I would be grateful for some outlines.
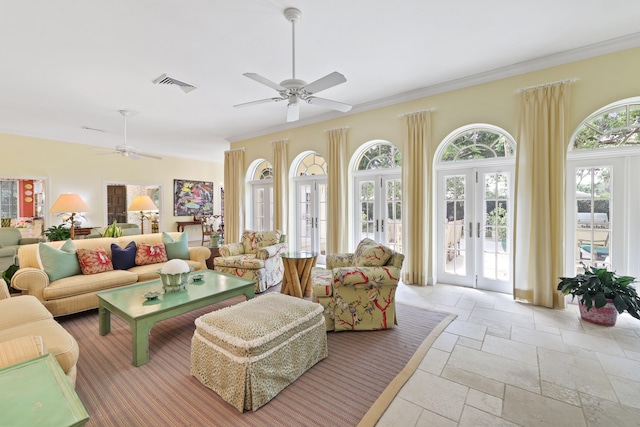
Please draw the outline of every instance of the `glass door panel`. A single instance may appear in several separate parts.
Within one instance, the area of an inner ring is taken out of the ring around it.
[[[357,218],[355,234],[355,245],[364,238],[368,238],[385,245],[402,254],[402,212],[401,205],[402,193],[401,178],[395,174],[391,175],[377,175],[373,177],[360,177],[356,179],[357,197],[357,203],[356,212]]]

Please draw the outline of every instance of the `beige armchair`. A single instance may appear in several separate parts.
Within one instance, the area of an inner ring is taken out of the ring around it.
[[[404,255],[393,250],[370,239],[363,239],[353,253],[327,255],[326,268],[315,267],[312,272],[313,301],[320,303],[324,308],[325,323],[327,331],[362,330],[375,330],[391,328],[397,323],[395,312],[395,293],[399,281]]]
[[[222,245],[219,250],[221,256],[214,258],[214,267],[216,271],[231,274],[251,280],[256,280],[255,293],[263,292],[270,287],[278,284],[282,281],[284,273],[284,265],[280,254],[288,250],[288,246],[285,242],[286,238],[279,230],[260,232],[245,230],[242,235],[240,242]]]

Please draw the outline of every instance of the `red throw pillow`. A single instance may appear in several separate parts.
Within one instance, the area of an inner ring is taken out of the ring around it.
[[[77,249],[77,256],[80,267],[83,274],[87,275],[99,273],[113,270],[112,262],[105,250],[105,249],[99,247],[93,250],[87,249]]]
[[[168,262],[168,260],[164,244],[160,243],[154,244],[138,243],[137,248],[135,260],[136,265],[145,265]]]

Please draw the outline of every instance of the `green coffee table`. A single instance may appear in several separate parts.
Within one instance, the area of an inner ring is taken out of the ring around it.
[[[254,298],[255,281],[242,279],[235,276],[209,270],[197,271],[203,275],[203,280],[198,282],[189,282],[184,291],[166,293],[162,293],[162,286],[160,280],[152,281],[98,293],[99,304],[98,309],[100,335],[107,335],[110,331],[110,314],[113,313],[129,323],[132,333],[132,365],[139,366],[149,361],[148,337],[151,329],[157,322],[170,318],[237,296],[243,295],[248,299]],[[162,294],[157,299],[148,300],[142,295],[151,291],[156,291]]]
[[[53,354],[48,354],[0,369],[0,425],[7,426],[83,426],[90,417],[87,412]]]

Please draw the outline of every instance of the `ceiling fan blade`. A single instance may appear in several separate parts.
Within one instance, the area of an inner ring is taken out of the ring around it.
[[[274,82],[270,80],[255,73],[243,73],[243,75],[253,80],[270,87],[276,90],[277,91],[282,91],[286,90],[286,89],[277,83]]]
[[[134,152],[136,153],[131,153],[130,156],[132,154],[136,156],[138,156],[150,158],[160,160],[163,158],[155,155],[144,153],[138,152]]]
[[[280,98],[274,97],[275,98],[270,98],[253,101],[245,103],[238,104],[233,106],[234,107],[243,107],[260,104],[271,102],[275,102],[283,100],[284,99]]]
[[[315,81],[308,84],[303,88],[307,93],[311,94],[319,92],[340,84],[346,82],[346,78],[342,74],[337,72],[333,72]]]
[[[299,120],[299,115],[300,107],[298,102],[292,102],[288,104],[287,115],[287,122],[293,122]]]
[[[347,112],[353,109],[351,105],[323,98],[315,97],[307,97],[307,102],[311,104],[323,107],[328,108],[342,112]]]

